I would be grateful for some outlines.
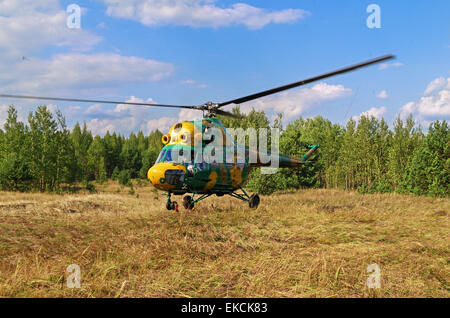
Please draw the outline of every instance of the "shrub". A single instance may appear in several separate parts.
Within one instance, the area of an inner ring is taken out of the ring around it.
[[[119,184],[126,186],[129,186],[131,183],[131,174],[129,170],[123,170],[119,173],[118,178]]]
[[[86,185],[86,190],[90,191],[88,192],[91,193],[96,193],[97,191],[95,185],[89,182],[87,182]]]
[[[112,180],[117,180],[120,172],[117,166],[114,169],[112,174],[111,177]]]

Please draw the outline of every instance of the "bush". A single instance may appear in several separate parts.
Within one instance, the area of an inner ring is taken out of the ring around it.
[[[393,192],[393,188],[390,184],[385,181],[381,181],[377,183],[375,187],[375,192],[380,193],[389,193]]]
[[[120,172],[117,166],[114,169],[112,174],[111,177],[112,180],[118,180],[118,177]]]
[[[119,173],[118,178],[119,184],[126,186],[132,185],[131,184],[131,174],[129,170],[123,170]]]
[[[365,194],[369,193],[369,187],[364,183],[356,189],[356,192],[360,194]]]
[[[88,192],[91,193],[96,193],[97,191],[95,185],[89,182],[87,182],[86,185],[86,190],[90,191]]]
[[[30,191],[32,186],[32,177],[30,169],[25,160],[18,158],[16,154],[12,153],[6,155],[6,157],[0,161],[0,189],[5,190],[19,191],[23,192]]]

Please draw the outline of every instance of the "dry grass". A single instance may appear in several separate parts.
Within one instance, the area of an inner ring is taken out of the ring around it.
[[[59,195],[41,194],[0,193],[0,296],[7,297],[305,297],[449,297],[449,226],[450,200],[389,194],[377,195],[360,195],[350,192],[326,190],[308,190],[263,197],[259,210],[250,210],[246,204],[230,198],[210,198],[202,202],[191,213],[181,209],[180,213],[165,210],[165,195],[153,192],[149,186],[135,188],[136,194],[130,195],[127,189],[117,192],[119,185],[109,184],[98,194]],[[81,289],[70,289],[65,285],[68,264],[78,264],[81,268]],[[366,288],[367,266],[374,263],[381,267],[381,289]]]

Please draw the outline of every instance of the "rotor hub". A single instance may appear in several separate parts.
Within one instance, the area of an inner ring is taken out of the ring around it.
[[[217,115],[217,111],[219,108],[219,104],[209,101],[200,106],[203,111],[207,114],[203,116],[206,118],[212,118],[216,116]]]

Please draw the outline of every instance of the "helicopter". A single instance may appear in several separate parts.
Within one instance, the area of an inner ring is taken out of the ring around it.
[[[178,210],[178,203],[172,200],[172,195],[183,196],[183,207],[188,210],[192,210],[197,203],[213,195],[220,197],[226,195],[248,203],[249,208],[256,209],[260,203],[260,198],[258,194],[249,195],[244,189],[251,169],[261,167],[269,167],[276,158],[277,168],[297,168],[306,163],[309,158],[319,149],[320,145],[307,145],[308,151],[300,158],[277,153],[271,156],[271,161],[263,160],[267,154],[234,142],[228,131],[217,116],[224,116],[239,119],[240,115],[221,109],[228,105],[237,105],[280,92],[348,72],[394,58],[393,54],[380,57],[303,80],[220,103],[208,102],[198,105],[177,105],[148,103],[111,101],[88,99],[65,98],[0,94],[1,98],[11,98],[62,101],[113,104],[120,104],[151,107],[159,107],[189,109],[203,111],[203,119],[196,121],[184,121],[177,123],[171,127],[168,133],[162,136],[163,147],[154,165],[148,170],[147,177],[155,188],[167,192],[166,210]]]

